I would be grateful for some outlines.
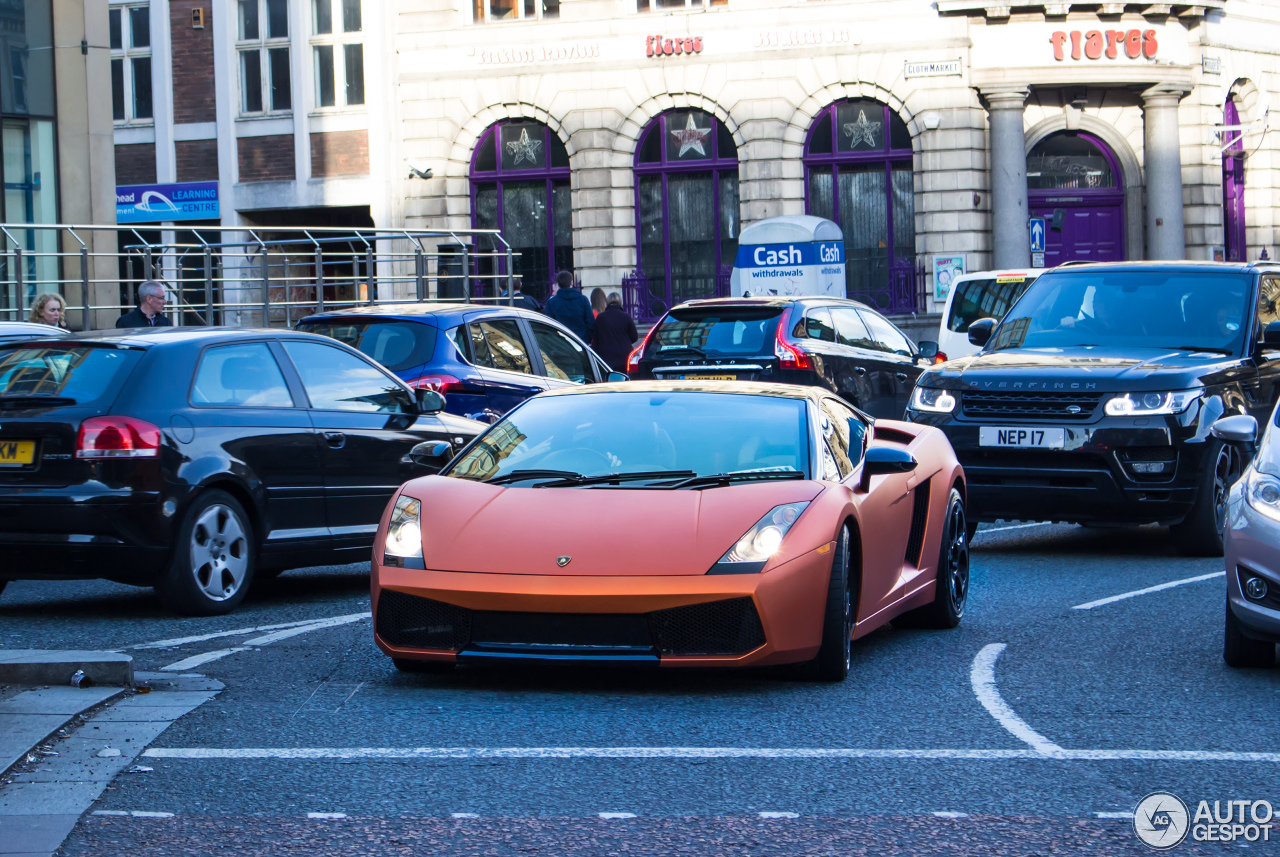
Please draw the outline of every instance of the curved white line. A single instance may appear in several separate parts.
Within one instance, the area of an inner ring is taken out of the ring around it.
[[[162,671],[185,671],[239,652],[250,650],[254,647],[264,646],[303,634],[347,624],[370,618],[371,614],[367,612],[315,621],[307,624],[278,631],[246,641],[243,646],[218,650],[192,656],[161,668]]]
[[[1188,584],[1208,580],[1225,576],[1225,570],[1207,574],[1169,582],[1074,606],[1072,609],[1079,610],[1091,609],[1134,597],[1152,593]]]
[[[971,670],[971,685],[978,700],[1000,725],[1020,740],[1028,744],[1038,752],[1047,756],[1061,756],[1065,751],[1034,730],[1007,705],[1000,695],[995,685],[994,668],[996,660],[1006,647],[1005,643],[993,643],[984,647],[975,658]]]

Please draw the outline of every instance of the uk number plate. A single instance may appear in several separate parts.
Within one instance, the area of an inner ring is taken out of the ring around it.
[[[726,380],[728,381],[737,380],[737,375],[731,374],[687,374],[680,377],[684,380],[714,380],[719,381]]]
[[[0,440],[0,468],[9,467],[24,467],[33,463],[35,445],[34,441],[20,441]]]
[[[980,427],[979,445],[985,447],[1041,448],[1062,449],[1065,443],[1065,428],[992,427]]]

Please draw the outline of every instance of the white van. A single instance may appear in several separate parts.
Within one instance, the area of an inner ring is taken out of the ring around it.
[[[1001,319],[1015,302],[1045,269],[1021,269],[978,272],[962,275],[953,283],[944,308],[938,339],[940,352],[949,360],[975,353],[982,350],[968,341],[968,328],[972,322],[982,318]]]

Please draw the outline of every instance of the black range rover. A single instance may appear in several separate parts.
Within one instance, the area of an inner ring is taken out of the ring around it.
[[[1246,452],[1213,438],[1208,429],[1220,416],[1244,413],[1265,421],[1276,403],[1280,380],[1279,265],[1180,262],[1068,265],[1043,274],[1002,319],[975,321],[968,335],[984,351],[931,368],[921,376],[911,398],[906,419],[937,426],[947,434],[968,476],[970,521],[1019,520],[1091,523],[1160,523],[1169,525],[1180,549],[1189,554],[1222,555],[1222,514],[1227,491],[1244,467]]]

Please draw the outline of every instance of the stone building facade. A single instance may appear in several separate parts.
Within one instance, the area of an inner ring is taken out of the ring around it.
[[[525,271],[526,289],[571,263],[583,286],[617,287],[638,274],[648,282],[638,293],[676,298],[716,292],[740,227],[772,215],[838,212],[850,260],[863,266],[850,290],[895,313],[936,311],[941,294],[932,278],[935,257],[963,257],[968,271],[1033,263],[1028,216],[1046,217],[1048,265],[1073,259],[1274,258],[1280,243],[1280,137],[1267,108],[1280,97],[1280,6],[1275,0],[1205,0],[1201,5],[1037,3],[1013,6],[981,5],[982,0],[813,0],[797,2],[649,0],[406,0],[393,20],[395,157],[431,167],[432,178],[393,180],[390,216],[411,229],[496,225],[494,206],[514,231],[547,236],[543,256]],[[719,178],[698,182],[736,157],[737,191]],[[1224,114],[1242,129],[1222,137]],[[562,146],[567,162],[557,173],[551,161]],[[645,142],[656,128],[666,153]],[[530,145],[547,159],[535,166]]]

